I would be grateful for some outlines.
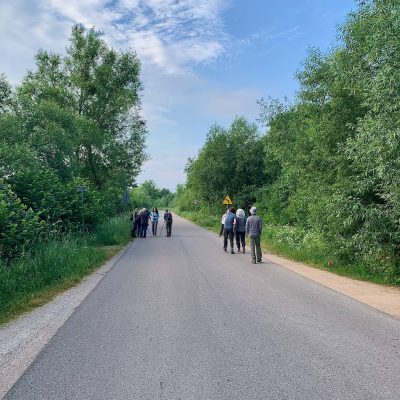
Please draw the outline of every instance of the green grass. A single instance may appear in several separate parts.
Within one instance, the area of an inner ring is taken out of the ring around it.
[[[400,286],[400,277],[395,274],[388,273],[378,265],[374,268],[360,261],[356,260],[352,262],[345,263],[338,260],[332,255],[332,251],[327,243],[325,243],[318,232],[306,231],[296,228],[284,226],[274,226],[266,225],[262,237],[262,246],[265,251],[296,261],[304,263],[315,268],[332,272],[338,275],[345,276],[353,279],[371,282],[384,285]],[[216,216],[211,216],[205,212],[183,211],[173,210],[179,215],[199,225],[215,232],[219,232],[220,226],[220,217]]]
[[[263,249],[270,253],[278,255],[294,261],[301,262],[315,268],[327,271],[332,272],[338,275],[347,277],[358,280],[371,282],[383,285],[391,285],[395,286],[400,283],[395,278],[389,277],[389,278],[378,274],[374,274],[367,266],[359,262],[345,264],[333,259],[326,254],[312,253],[307,248],[293,248],[286,244],[277,243],[272,240],[267,240],[263,238],[262,243]]]
[[[93,233],[85,235],[68,235],[59,240],[53,240],[39,244],[32,252],[22,256],[10,264],[0,266],[0,324],[4,323],[21,314],[47,302],[59,293],[73,286],[115,254],[124,245],[130,240],[130,222],[127,215],[122,215],[110,219],[99,225]]]
[[[217,217],[212,215],[205,211],[194,212],[190,211],[186,211],[172,210],[179,215],[198,225],[213,231],[219,232],[221,224],[221,216]]]

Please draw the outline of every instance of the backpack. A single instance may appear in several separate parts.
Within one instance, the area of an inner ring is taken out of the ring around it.
[[[168,212],[166,217],[166,221],[169,222],[173,221],[172,220],[172,214],[169,212]]]

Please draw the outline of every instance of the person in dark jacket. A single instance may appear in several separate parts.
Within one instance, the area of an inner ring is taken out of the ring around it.
[[[149,221],[150,214],[148,210],[145,208],[141,211],[140,216],[140,225],[141,223],[140,232],[140,238],[146,238]]]
[[[246,226],[246,234],[249,236],[250,240],[251,253],[252,263],[262,262],[262,255],[260,241],[260,237],[262,233],[262,222],[260,217],[256,216],[256,207],[252,207],[250,210],[251,216],[247,219]]]
[[[245,213],[243,209],[238,209],[236,213],[236,218],[234,226],[235,237],[236,239],[237,251],[240,252],[242,247],[242,253],[245,253],[245,244],[246,222],[246,218]]]
[[[235,254],[234,249],[234,227],[235,217],[236,219],[235,211],[233,207],[231,207],[228,212],[225,218],[224,225],[224,243],[223,248],[225,252],[227,251],[228,237],[230,242],[231,254]]]
[[[171,237],[172,231],[172,221],[173,223],[172,213],[168,211],[168,209],[167,208],[164,214],[164,220],[166,227],[167,237]]]
[[[136,209],[131,213],[131,217],[130,218],[132,222],[131,237],[137,237],[139,222],[139,218],[137,209]]]

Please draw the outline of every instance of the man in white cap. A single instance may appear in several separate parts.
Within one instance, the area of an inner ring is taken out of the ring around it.
[[[250,245],[251,251],[252,263],[262,262],[262,255],[260,242],[260,238],[262,231],[262,222],[260,218],[256,214],[256,207],[252,206],[250,210],[251,216],[247,219],[246,224],[246,233],[250,239]]]

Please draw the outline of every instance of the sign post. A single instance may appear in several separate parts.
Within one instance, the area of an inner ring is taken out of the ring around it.
[[[226,195],[224,199],[222,204],[227,206],[227,210],[230,204],[231,206],[233,203],[233,202],[230,196],[228,195]]]

